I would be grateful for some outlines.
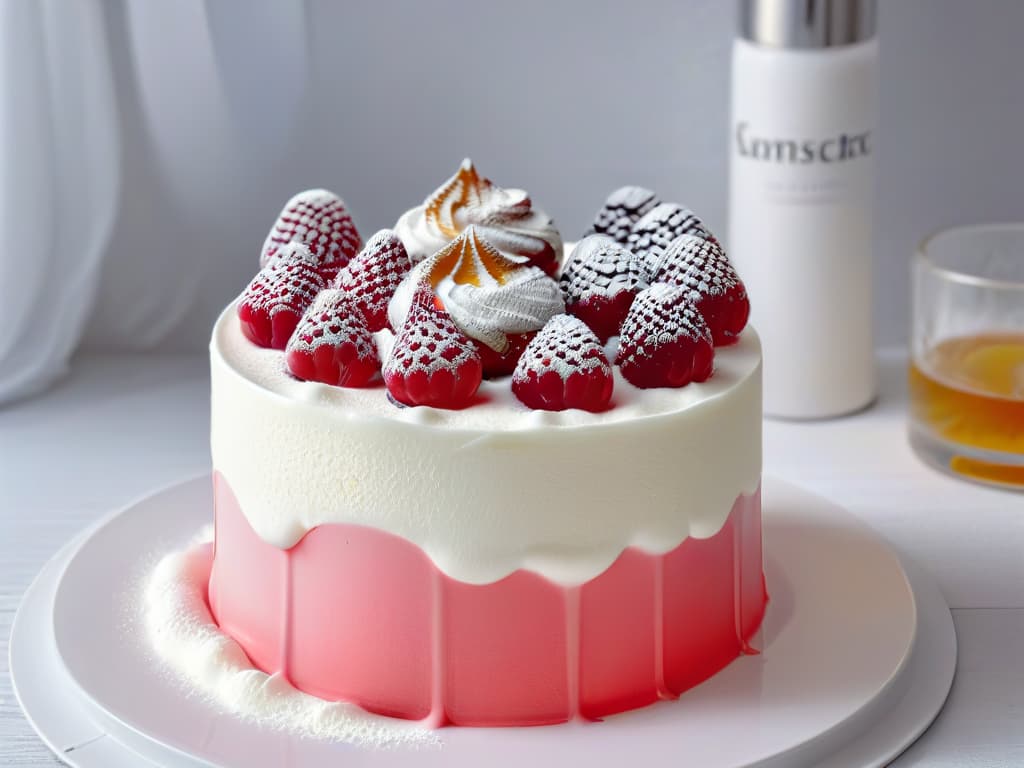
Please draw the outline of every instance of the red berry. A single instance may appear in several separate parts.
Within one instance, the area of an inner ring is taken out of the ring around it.
[[[463,408],[471,403],[482,381],[482,363],[475,346],[455,325],[448,314],[441,306],[429,284],[425,282],[417,286],[410,310],[398,334],[391,356],[384,367],[384,379],[392,399],[409,406],[423,405],[449,409]]]
[[[627,239],[627,246],[643,261],[657,263],[661,255],[673,240],[684,234],[691,234],[710,239],[714,238],[705,225],[689,208],[673,203],[660,203],[634,223],[632,230]],[[656,271],[656,265],[650,272]],[[648,282],[655,282],[653,278]]]
[[[509,345],[505,352],[499,353],[486,344],[476,339],[470,339],[475,346],[481,358],[484,379],[491,379],[511,375],[528,344],[535,336],[537,331],[517,334],[513,333],[506,334]]]
[[[749,319],[750,307],[745,288],[723,250],[717,242],[690,235],[683,235],[673,241],[663,255],[660,268],[654,280],[682,286],[690,291],[688,298],[694,303],[703,315],[709,327],[716,347],[734,343]]]
[[[331,281],[359,250],[361,245],[360,237],[342,199],[330,191],[322,189],[313,189],[298,193],[287,202],[267,237],[261,253],[261,266],[265,266],[283,244],[296,241],[305,244],[315,258],[317,267],[327,282]]]
[[[361,387],[369,383],[380,367],[375,341],[360,311],[347,293],[339,289],[327,289],[322,291],[306,311],[286,346],[286,362],[292,373],[300,379],[345,387]]]
[[[280,248],[270,262],[260,270],[244,291],[238,306],[238,313],[244,335],[259,346],[277,349],[284,349],[302,315],[324,286],[324,280],[316,266],[316,260],[305,245],[294,243]]]
[[[619,329],[638,291],[646,287],[640,263],[631,251],[604,235],[592,235],[581,240],[574,250],[562,274],[560,283],[566,303],[566,311],[585,322],[602,342],[619,333]]]
[[[624,186],[612,192],[595,218],[593,232],[607,235],[622,245],[626,245],[634,224],[657,205],[659,201],[654,191],[638,186]]]
[[[396,289],[412,268],[411,261],[403,244],[394,232],[388,229],[383,229],[374,234],[359,253],[338,276],[336,283],[348,292],[362,313],[371,332],[376,332],[388,327],[388,305]]]
[[[712,337],[702,315],[688,299],[688,289],[657,282],[638,295],[622,327],[616,362],[624,378],[639,388],[681,387],[693,381],[700,382],[710,377],[713,371],[714,353]]]
[[[597,412],[607,408],[612,395],[613,381],[611,366],[596,335],[579,318],[562,314],[550,319],[523,352],[512,378],[512,389],[518,399],[530,408],[541,410],[558,411],[573,408]]]

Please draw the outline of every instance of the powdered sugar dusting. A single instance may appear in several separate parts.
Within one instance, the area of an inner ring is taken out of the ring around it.
[[[253,666],[239,645],[219,629],[207,608],[206,595],[212,561],[212,528],[205,537],[185,550],[167,555],[156,566],[144,588],[143,619],[148,637],[158,656],[188,685],[213,704],[243,719],[264,727],[306,737],[375,748],[440,746],[438,736],[418,723],[372,715],[351,703],[326,701],[296,690],[280,675],[268,675]]]
[[[593,226],[593,232],[607,235],[621,244],[626,244],[634,223],[655,207],[659,202],[655,193],[648,189],[637,186],[624,186],[617,189],[610,194],[595,219]]]
[[[358,359],[377,361],[376,343],[351,297],[343,289],[326,289],[321,291],[305,313],[289,341],[287,351],[299,350],[313,352],[323,346],[338,346],[346,342],[354,344]]]
[[[683,388],[694,382],[702,382],[713,376],[715,359],[712,334],[703,316],[694,304],[687,299],[687,288],[657,283],[638,294],[623,323],[616,363],[622,375],[636,386],[647,389],[658,388]]]
[[[361,244],[358,233],[342,199],[326,189],[311,189],[297,194],[288,201],[265,240],[261,253],[261,266],[265,265],[285,243],[296,242],[305,244],[314,256],[318,267],[330,267],[327,271],[333,273],[346,264],[359,249]]]
[[[573,251],[561,277],[560,284],[567,303],[577,302],[592,294],[611,297],[623,291],[636,292],[647,285],[638,260],[628,248],[603,235],[591,235],[581,240]]]
[[[338,276],[335,284],[349,292],[366,319],[371,331],[378,331],[386,327],[388,305],[396,290],[411,269],[411,263],[404,246],[392,230],[382,229],[373,235],[362,250]]]
[[[639,256],[646,258],[658,257],[676,238],[684,234],[693,234],[707,239],[713,236],[703,223],[689,208],[673,203],[661,203],[652,209],[635,223],[627,239],[628,246]]]
[[[438,371],[445,370],[456,375],[461,367],[475,358],[480,360],[475,348],[465,337],[446,312],[436,307],[434,293],[428,284],[421,283],[415,292],[412,306],[396,340],[390,356],[384,367],[385,380],[395,377],[408,377],[417,373],[425,374],[429,377]]]
[[[611,368],[600,341],[587,325],[574,316],[563,314],[553,317],[526,347],[513,374],[513,382],[525,382],[531,374],[539,375],[548,371],[555,371],[564,382],[574,373],[585,373],[596,369],[611,377]]]
[[[645,272],[639,259],[628,249],[605,235],[594,234],[587,237],[578,243],[562,274],[560,284],[566,300],[567,311],[583,320],[602,341],[618,334],[623,321],[637,292],[647,285]]]
[[[283,310],[289,310],[301,315],[324,286],[325,281],[318,270],[316,258],[305,245],[298,243],[288,243],[278,249],[253,279],[243,294],[243,302],[254,311],[266,313],[271,317]]]
[[[738,276],[721,247],[717,242],[693,235],[684,235],[675,239],[665,251],[661,260],[659,269],[652,279],[686,287],[690,290],[689,298],[694,302],[705,296],[721,296],[738,284]]]
[[[703,316],[687,298],[688,292],[686,288],[663,283],[656,283],[638,295],[623,324],[620,342],[623,347],[626,340],[637,346],[637,354],[642,355],[657,347],[683,338],[711,343],[711,335]]]

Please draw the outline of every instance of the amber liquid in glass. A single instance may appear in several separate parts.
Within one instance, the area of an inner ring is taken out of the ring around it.
[[[949,443],[990,452],[1017,454],[1021,459],[1008,465],[976,457],[954,457],[950,468],[962,473],[1015,485],[1024,485],[1024,334],[996,333],[945,340],[926,352],[922,359],[912,361],[909,376],[911,414],[914,421],[932,435]]]

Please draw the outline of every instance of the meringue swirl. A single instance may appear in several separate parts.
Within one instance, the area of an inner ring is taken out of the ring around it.
[[[509,346],[508,335],[540,330],[551,317],[564,312],[564,302],[558,284],[540,268],[514,261],[490,244],[475,225],[469,225],[461,234],[429,258],[420,262],[397,289],[388,307],[389,322],[396,331],[401,327],[409,311],[416,286],[422,282],[428,282],[456,325],[462,332],[500,353],[505,352]]]
[[[530,198],[524,190],[500,188],[477,172],[471,160],[465,159],[457,172],[419,206],[409,210],[401,216],[394,228],[415,263],[431,256],[461,234],[470,225],[476,226],[480,236],[514,262],[535,265],[551,276],[557,271],[562,250],[562,240],[550,216],[533,206]]]

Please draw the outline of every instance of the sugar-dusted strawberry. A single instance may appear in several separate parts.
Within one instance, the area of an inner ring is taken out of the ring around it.
[[[607,408],[613,391],[612,369],[597,336],[578,318],[564,314],[552,318],[526,347],[513,374],[512,389],[518,399],[530,408],[541,410],[558,411],[573,408],[597,412]]]
[[[291,372],[300,379],[345,387],[360,387],[368,384],[380,368],[375,340],[362,315],[349,294],[340,289],[330,288],[321,291],[302,317],[286,346],[286,362]]]
[[[648,189],[637,186],[622,186],[611,193],[596,216],[593,225],[593,232],[607,235],[621,244],[626,245],[634,223],[655,207],[659,202],[655,193]]]
[[[483,342],[472,338],[469,339],[476,347],[482,361],[483,378],[492,379],[512,374],[523,352],[529,343],[536,335],[536,331],[524,333],[507,333],[508,347],[505,352],[499,353]]]
[[[572,253],[560,281],[567,312],[579,318],[590,327],[603,343],[611,336],[616,335],[638,291],[646,287],[640,263],[631,251],[605,235],[591,235],[580,241]]]
[[[684,234],[691,234],[710,239],[713,237],[705,225],[689,208],[673,203],[660,203],[634,223],[632,230],[627,239],[627,245],[636,255],[649,264],[649,273],[657,271],[659,260],[664,251],[673,240]]]
[[[392,230],[382,229],[373,235],[362,249],[338,275],[336,283],[350,294],[362,313],[371,332],[381,331],[388,326],[388,305],[398,286],[410,271],[412,264],[403,243]]]
[[[398,334],[390,357],[384,367],[384,379],[391,397],[400,403],[411,406],[422,405],[448,409],[459,409],[470,404],[482,381],[482,364],[476,347],[455,325],[448,314],[441,306],[429,284],[425,282],[417,285],[410,310]]]
[[[663,254],[660,267],[653,279],[686,287],[690,292],[688,297],[702,313],[709,327],[716,347],[734,343],[746,324],[750,313],[749,301],[744,285],[718,242],[691,235],[683,235],[673,241]]]
[[[305,245],[291,242],[280,248],[271,261],[260,270],[244,291],[238,305],[238,313],[244,335],[259,346],[283,350],[304,312],[325,285],[325,280],[317,268],[317,261]]]
[[[714,353],[712,337],[702,315],[688,299],[688,290],[680,286],[657,283],[639,293],[623,324],[616,361],[623,376],[639,388],[680,387],[694,381],[705,381],[713,372]]]
[[[326,189],[311,189],[297,194],[287,202],[265,240],[261,253],[261,266],[265,266],[285,243],[298,242],[306,245],[316,260],[316,264],[327,282],[331,281],[336,275],[360,249],[361,241],[353,221],[341,198]]]

